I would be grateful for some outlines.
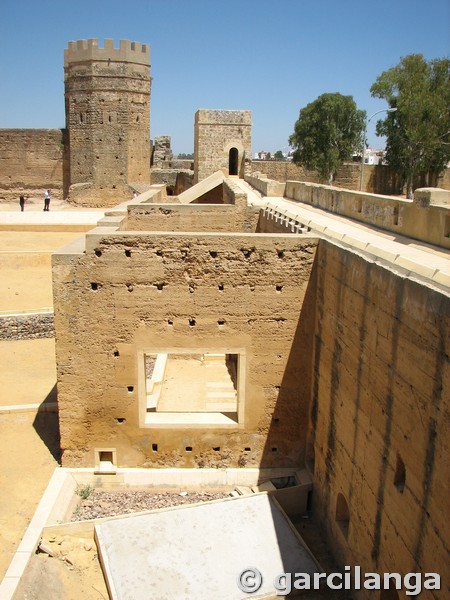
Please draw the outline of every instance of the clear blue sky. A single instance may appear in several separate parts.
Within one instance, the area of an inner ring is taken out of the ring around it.
[[[369,89],[379,74],[399,63],[400,57],[420,52],[428,59],[450,56],[450,0],[277,0],[7,0],[0,0],[0,128],[60,128],[65,126],[64,105],[63,56],[68,41],[96,37],[102,46],[104,38],[125,39],[150,44],[153,82],[151,96],[151,137],[170,134],[174,153],[194,151],[193,130],[195,112],[200,108],[219,109],[250,109],[253,115],[253,152],[261,150],[275,151],[286,148],[300,109],[325,92],[339,92],[353,97],[358,107],[370,114],[387,107],[384,101],[371,98]],[[368,128],[369,144],[382,148],[383,142],[374,135],[375,117]]]

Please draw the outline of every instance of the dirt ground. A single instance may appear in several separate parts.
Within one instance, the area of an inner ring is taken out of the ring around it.
[[[35,408],[22,412],[6,412],[4,407],[14,405],[33,405],[56,401],[56,371],[54,338],[17,341],[0,341],[0,440],[0,490],[0,580],[2,579],[45,490],[59,459],[59,426],[57,413],[38,413]],[[32,310],[53,305],[51,282],[50,253],[79,236],[80,232],[18,232],[0,231],[0,311]],[[38,593],[40,588],[38,584],[32,586]],[[45,597],[52,598],[57,597],[50,593]]]
[[[37,414],[35,410],[7,413],[1,411],[2,406],[17,404],[40,404],[51,394],[56,382],[54,339],[21,341],[0,341],[0,388],[2,392],[0,402],[0,486],[2,492],[0,496],[0,578],[3,577],[15,551],[31,519],[52,474],[57,464],[56,458],[59,447],[59,435],[57,415],[53,413],[45,413]]]
[[[0,271],[2,283],[0,291],[0,311],[17,312],[53,307],[51,270],[51,253],[81,236],[80,232],[34,232],[0,231]]]
[[[55,556],[42,553],[33,555],[15,594],[14,600],[42,600],[43,598],[51,600],[97,600],[101,599],[108,600],[109,596],[99,562],[95,543],[93,539],[73,537],[68,535],[44,542]]]

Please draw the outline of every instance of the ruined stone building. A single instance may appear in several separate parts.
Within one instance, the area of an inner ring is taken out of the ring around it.
[[[154,184],[137,197],[107,210],[97,227],[53,256],[53,276],[59,411],[63,467],[85,467],[112,476],[127,468],[215,468],[305,470],[310,478],[309,506],[319,517],[339,564],[358,565],[367,572],[436,572],[448,586],[449,504],[448,438],[450,381],[450,276],[448,262],[450,224],[448,193],[426,189],[412,202],[294,181],[283,184],[251,171],[251,111],[200,110],[195,115],[195,185],[169,198],[164,184]],[[106,52],[92,43],[76,42],[66,52],[66,99],[68,103],[71,177],[88,203],[92,187],[110,194],[111,160],[118,175],[115,186],[145,180],[149,93],[148,48],[137,44],[113,51],[125,65],[110,83]],[[387,600],[406,597],[403,591],[359,591],[354,597]],[[438,590],[423,590],[421,598],[442,598]],[[91,92],[99,77],[106,84],[102,93]],[[109,134],[108,151],[99,141]]]

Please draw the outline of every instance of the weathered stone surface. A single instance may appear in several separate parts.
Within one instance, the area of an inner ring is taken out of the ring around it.
[[[47,338],[54,337],[54,317],[53,313],[43,313],[41,314],[2,316],[0,318],[0,339],[9,340],[33,339],[42,338]]]
[[[121,40],[119,49],[115,49],[112,40],[105,40],[105,48],[99,48],[96,38],[70,43],[65,52],[65,80],[66,120],[70,138],[70,185],[89,183],[93,187],[88,194],[77,188],[71,188],[70,201],[90,206],[112,206],[129,197],[128,184],[150,182],[150,52],[148,45]]]
[[[119,232],[87,235],[86,255],[54,255],[54,284],[58,357],[58,388],[64,465],[93,466],[95,448],[115,447],[119,466],[291,466],[302,464],[308,416],[310,336],[306,334],[312,324],[313,312],[309,303],[309,281],[317,240],[285,236],[230,234]],[[245,413],[243,421],[230,428],[170,427],[145,429],[139,426],[138,408],[142,393],[139,387],[139,357],[142,352],[162,352],[166,349],[236,348],[245,356]]]
[[[322,516],[336,555],[340,556],[343,564],[358,564],[367,572],[407,572],[411,571],[448,573],[446,546],[447,510],[441,509],[448,504],[448,405],[450,374],[450,300],[448,296],[406,279],[335,246],[321,241],[317,256],[318,279],[315,354],[314,416],[313,420],[315,465],[314,492],[315,506]],[[345,495],[349,510],[348,539],[336,519],[338,493]],[[403,489],[396,484],[399,459],[406,473]]]
[[[31,199],[43,201],[43,194],[45,189],[51,189],[53,199],[62,198],[63,194],[64,159],[64,146],[65,140],[64,131],[59,129],[0,129],[0,201],[14,202],[18,203],[20,194],[23,193]]]
[[[251,111],[245,110],[212,110],[200,109],[195,115],[194,138],[194,182],[196,183],[207,177],[216,171],[221,170],[226,174],[243,176],[250,164],[251,158]],[[235,152],[234,159],[231,157]]]

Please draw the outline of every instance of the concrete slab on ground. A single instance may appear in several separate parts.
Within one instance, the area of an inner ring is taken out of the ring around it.
[[[110,520],[95,526],[96,538],[100,556],[112,599],[117,600],[147,600],[151,589],[151,596],[160,600],[176,598],[225,598],[229,600],[247,598],[248,594],[240,590],[237,583],[239,575],[250,567],[256,567],[262,573],[262,584],[255,597],[270,598],[275,596],[274,578],[283,572],[312,574],[321,570],[299,535],[274,499],[266,494],[257,494],[196,505],[158,511],[148,514]]]

